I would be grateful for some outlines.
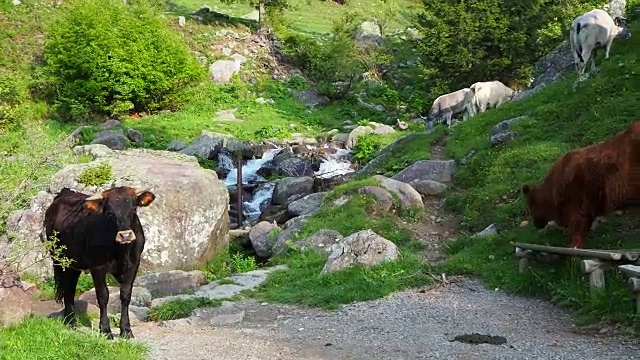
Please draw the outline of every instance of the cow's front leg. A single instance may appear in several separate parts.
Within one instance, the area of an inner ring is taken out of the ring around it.
[[[62,290],[64,305],[63,322],[75,328],[76,322],[75,299],[75,293],[78,280],[80,275],[80,271],[75,269],[69,268],[63,270],[62,268],[58,267],[53,270],[57,272],[61,283],[55,286],[62,286]]]
[[[100,314],[99,328],[101,333],[106,334],[108,339],[113,339],[113,335],[111,331],[110,326],[109,320],[107,314],[107,306],[109,298],[109,293],[108,288],[106,282],[106,272],[100,270],[98,271],[93,271],[91,272],[94,283]]]
[[[137,271],[137,266],[132,269],[129,269],[122,274],[121,279],[122,279],[120,289],[121,313],[120,320],[120,337],[127,339],[134,338],[131,328],[129,314],[129,307],[131,299],[132,290],[133,284]]]

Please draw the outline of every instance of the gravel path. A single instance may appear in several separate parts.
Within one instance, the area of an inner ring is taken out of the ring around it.
[[[224,311],[244,314],[244,321],[234,324],[211,326],[200,318],[180,319],[159,324],[145,323],[136,325],[133,330],[138,340],[150,343],[152,347],[151,360],[240,359],[369,359],[462,359],[564,359],[640,359],[640,344],[611,337],[584,335],[573,332],[569,314],[547,302],[511,296],[499,291],[489,291],[474,281],[466,280],[459,283],[423,292],[413,290],[396,293],[382,299],[348,305],[337,311],[328,311],[276,304],[259,304],[251,300],[226,305]],[[501,345],[482,344],[476,345],[449,341],[456,336],[470,333],[504,336],[508,343]]]

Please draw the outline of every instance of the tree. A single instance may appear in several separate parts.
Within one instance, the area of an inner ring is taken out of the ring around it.
[[[515,2],[506,0],[444,0],[436,2],[431,0],[423,0],[424,12],[418,19],[418,26],[425,35],[418,45],[420,50],[423,72],[428,83],[437,93],[431,95],[439,95],[444,91],[453,91],[478,81],[499,80],[507,84],[517,84],[528,78],[533,64],[562,40],[566,35],[572,20],[575,16],[598,4],[591,0],[524,0]]]

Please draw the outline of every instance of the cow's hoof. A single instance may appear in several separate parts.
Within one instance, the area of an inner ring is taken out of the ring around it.
[[[113,333],[109,332],[107,333],[103,333],[104,335],[107,339],[108,340],[113,340],[114,338]]]
[[[120,338],[125,339],[133,339],[134,337],[134,336],[131,330],[121,330],[120,337]]]

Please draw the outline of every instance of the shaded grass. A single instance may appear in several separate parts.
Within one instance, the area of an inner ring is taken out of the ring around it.
[[[639,40],[633,38],[629,41],[617,41],[609,60],[603,61],[601,54],[597,60],[602,62],[600,73],[573,87],[577,76],[573,73],[524,100],[511,102],[498,109],[490,110],[456,126],[451,139],[447,144],[447,151],[454,159],[460,159],[472,151],[476,152],[464,166],[460,166],[454,181],[456,189],[447,194],[447,205],[453,210],[462,214],[464,230],[475,233],[491,223],[496,223],[502,235],[483,239],[470,239],[464,236],[449,245],[448,251],[452,256],[443,266],[443,271],[478,275],[490,286],[521,294],[541,297],[575,310],[577,323],[584,324],[605,320],[631,324],[636,315],[633,303],[623,278],[615,270],[607,273],[606,292],[590,294],[588,280],[579,273],[578,262],[574,260],[558,265],[533,264],[533,272],[519,275],[509,240],[567,247],[569,242],[567,231],[560,229],[549,229],[539,234],[532,225],[519,229],[518,224],[523,220],[524,199],[520,190],[524,184],[537,183],[544,178],[552,162],[570,150],[606,139],[625,128],[636,119],[640,101],[637,96],[640,91],[640,64],[638,57]],[[603,249],[640,248],[637,218],[631,216],[613,217],[598,227],[586,241],[585,248]],[[494,149],[489,144],[489,130],[498,122],[521,115],[530,116],[511,127],[522,136]],[[640,25],[631,25],[631,31],[639,31]]]
[[[83,360],[88,359],[119,360],[124,359],[139,360],[146,359],[147,349],[145,345],[138,343],[126,341],[110,341],[96,333],[83,333],[67,328],[59,319],[52,319],[34,317],[26,319],[17,326],[0,329],[0,359],[6,360],[57,359],[74,359]]]
[[[199,298],[187,299],[178,299],[169,301],[161,305],[152,307],[149,311],[147,317],[151,321],[162,321],[171,320],[188,317],[196,308],[217,307],[221,305],[223,300],[219,299],[211,299],[203,297],[197,297]]]

